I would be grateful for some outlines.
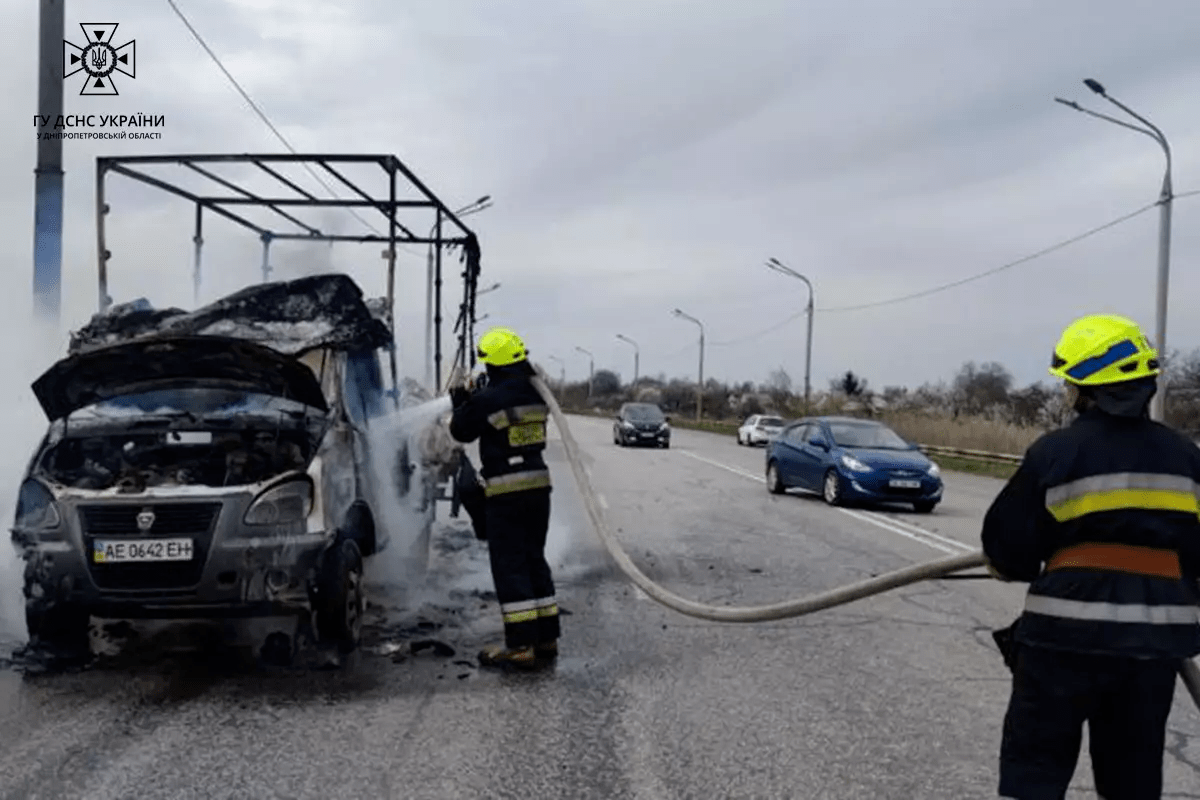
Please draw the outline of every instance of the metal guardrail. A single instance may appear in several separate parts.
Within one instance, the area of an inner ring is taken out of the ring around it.
[[[920,444],[920,449],[927,454],[950,456],[975,460],[1017,465],[1023,461],[1023,455],[993,453],[984,451]]]

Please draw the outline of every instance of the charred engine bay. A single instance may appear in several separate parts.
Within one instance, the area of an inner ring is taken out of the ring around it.
[[[120,421],[76,423],[68,425],[44,447],[37,461],[36,473],[59,485],[78,489],[103,491],[117,486],[121,492],[138,493],[148,488],[172,486],[196,486],[217,487],[247,485],[308,467],[326,420],[319,414],[239,414],[235,416],[201,417],[191,414],[126,418]]]

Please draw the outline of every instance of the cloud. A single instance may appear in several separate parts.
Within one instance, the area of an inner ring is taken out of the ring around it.
[[[1200,9],[1185,0],[1159,3],[1153,15],[1114,0],[979,5],[937,0],[901,6],[882,0],[800,5],[777,0],[731,6],[663,0],[635,4],[461,0],[436,4],[176,1],[274,124],[302,151],[396,153],[451,206],[491,193],[496,207],[469,219],[483,241],[485,279],[504,288],[480,298],[480,313],[521,330],[536,354],[559,356],[577,378],[588,368],[577,346],[593,351],[597,365],[631,373],[630,351],[617,332],[639,341],[643,373],[691,376],[697,367],[698,330],[669,314],[677,306],[706,323],[706,374],[733,380],[761,380],[782,364],[798,382],[803,370],[804,319],[739,343],[804,308],[805,287],[761,266],[772,255],[811,277],[820,309],[886,300],[987,270],[1154,201],[1163,161],[1153,141],[1054,104],[1056,94],[1114,112],[1079,83],[1090,75],[1161,125],[1174,145],[1177,188],[1200,188],[1200,113],[1191,101],[1200,71],[1192,40]],[[819,312],[814,322],[813,384],[852,368],[876,384],[916,384],[948,377],[966,360],[1005,362],[1022,382],[1044,379],[1045,352],[1072,315],[1118,309],[1153,328],[1157,216],[1152,212],[1037,261],[930,297],[859,311]],[[67,231],[64,243],[64,325],[77,327],[96,307],[93,159],[99,154],[282,151],[281,146],[164,3],[147,6],[124,0],[77,0],[68,10],[67,31],[91,17],[120,21],[120,34],[138,40],[138,78],[122,82],[120,99],[67,96],[68,113],[151,113],[168,117],[162,142],[67,142]],[[184,305],[192,303],[192,213],[187,203],[114,179],[110,214],[113,296]],[[25,4],[4,0],[11,68],[0,80],[11,115],[0,133],[5,171],[3,256],[14,266],[30,263],[33,138],[28,122],[36,108],[36,13]],[[254,235],[214,221],[205,228],[204,292],[210,297],[258,279],[262,247]],[[1180,199],[1175,210],[1170,346],[1200,347],[1200,321],[1185,312],[1200,279],[1184,267],[1196,251],[1199,202]],[[276,277],[318,268],[346,269],[379,294],[383,265],[376,246],[272,246]],[[423,247],[408,247],[400,256],[402,348],[419,366],[425,303]],[[458,308],[457,262],[451,262],[444,291],[445,343]],[[29,291],[27,269],[7,271],[12,296]],[[343,212],[319,223],[361,231],[361,223]]]

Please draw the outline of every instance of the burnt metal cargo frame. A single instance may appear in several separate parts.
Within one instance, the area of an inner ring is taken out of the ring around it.
[[[392,331],[391,370],[398,403],[399,387],[394,340],[394,305],[397,244],[427,244],[433,252],[435,307],[434,333],[435,393],[440,390],[441,373],[442,271],[444,253],[461,246],[463,293],[455,330],[459,340],[454,365],[475,366],[474,334],[476,289],[480,270],[480,248],[476,234],[395,155],[345,154],[197,154],[98,157],[96,161],[96,216],[99,308],[102,313],[114,302],[108,293],[108,263],[113,254],[107,249],[105,221],[110,208],[106,200],[106,178],[111,173],[121,175],[189,201],[195,206],[193,278],[197,303],[201,276],[204,214],[206,210],[256,233],[263,243],[262,280],[266,283],[270,276],[269,251],[272,240],[328,242],[382,243],[388,245],[382,256],[387,259],[386,325]],[[328,234],[302,220],[288,209],[327,208],[373,208],[385,217],[388,229],[386,234]],[[282,164],[299,164],[316,177],[316,166],[352,192],[356,198],[320,198],[300,186],[271,166]],[[268,197],[250,192],[229,178],[217,174],[208,167],[217,164],[251,165],[291,192],[291,197]],[[201,195],[135,168],[142,165],[171,165],[183,167],[234,193],[230,196]],[[388,197],[374,197],[335,168],[339,164],[376,164],[388,178]],[[420,236],[397,221],[397,211],[402,208],[425,208],[433,211],[432,235]],[[267,208],[291,226],[291,230],[280,230],[250,221],[237,211],[246,206]]]

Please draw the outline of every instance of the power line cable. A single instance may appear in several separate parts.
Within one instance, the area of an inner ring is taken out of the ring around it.
[[[251,108],[289,152],[294,155],[300,155],[297,151],[271,121],[224,65],[179,7],[174,0],[167,0],[167,2],[192,35]],[[308,172],[333,198],[339,200],[343,199],[306,161],[303,165]],[[345,209],[365,226],[378,236],[383,236],[382,232],[373,226],[352,208]],[[411,254],[422,255],[410,249]]]
[[[1031,254],[991,269],[954,281],[917,292],[885,300],[848,306],[825,308],[815,308],[817,312],[839,312],[860,310],[879,307],[898,303],[927,296],[975,281],[1029,262],[1071,245],[1105,230],[1130,220],[1158,206],[1160,202],[1156,201],[1108,222]],[[756,339],[775,331],[804,316],[806,312],[802,311],[792,315],[770,327],[742,337],[725,341],[711,343],[712,346],[728,346]],[[1173,195],[1175,199],[1200,195],[1200,190]]]
[[[1102,225],[1016,260],[968,277],[919,292],[887,300],[851,306],[816,309],[823,312],[837,312],[879,307],[926,296],[975,281],[1029,262],[1071,245],[1098,233],[1134,218],[1158,206],[1157,201]]]

